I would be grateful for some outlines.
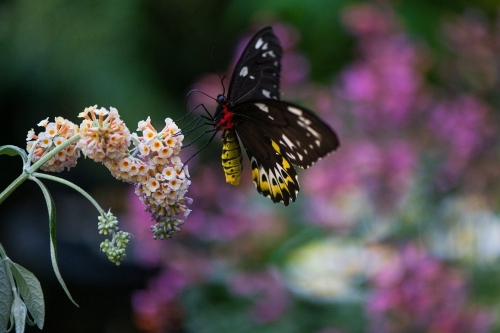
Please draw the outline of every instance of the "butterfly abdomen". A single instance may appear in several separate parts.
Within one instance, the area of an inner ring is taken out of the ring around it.
[[[234,130],[224,130],[222,138],[223,142],[222,153],[222,164],[226,178],[226,182],[230,183],[232,185],[238,185],[240,181],[242,172],[242,155],[240,147],[237,136]]]

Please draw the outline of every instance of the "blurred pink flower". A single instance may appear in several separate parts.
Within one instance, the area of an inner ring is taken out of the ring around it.
[[[484,310],[470,308],[467,304],[467,297],[466,282],[460,271],[448,267],[442,262],[437,259],[430,257],[428,253],[412,244],[403,247],[398,259],[393,266],[381,271],[375,275],[371,282],[372,286],[372,292],[366,305],[366,311],[371,323],[371,331],[379,333],[385,332],[389,333],[410,332],[473,333],[488,332],[492,322],[491,314]]]
[[[400,199],[410,190],[414,176],[415,167],[418,161],[417,152],[409,142],[397,140],[383,144],[373,141],[363,140],[346,142],[339,151],[324,161],[315,165],[309,170],[301,175],[301,185],[304,192],[310,196],[310,202],[313,222],[324,226],[343,227],[348,225],[354,227],[358,221],[349,221],[345,219],[357,217],[345,211],[346,207],[344,199],[360,201],[352,205],[362,205],[363,209],[367,209],[367,201],[381,205],[377,208],[384,208],[389,209],[398,204]],[[354,193],[362,193],[362,198],[357,194],[349,199],[349,195]],[[367,217],[361,214],[358,218]],[[358,213],[362,211],[358,209]]]
[[[124,223],[133,236],[134,241],[131,242],[134,259],[138,264],[148,267],[154,267],[160,264],[162,253],[162,243],[153,239],[151,232],[151,215],[145,211],[145,207],[136,194],[132,185],[127,194],[127,208],[128,210],[124,219]]]
[[[353,34],[361,37],[373,34],[378,35],[383,34],[387,34],[393,30],[397,24],[392,12],[384,7],[371,4],[357,4],[346,7],[343,11],[341,18],[344,26]]]
[[[252,182],[249,171],[250,167],[245,165],[241,183],[237,186],[232,186],[224,182],[222,167],[219,163],[210,163],[191,173],[193,185],[190,189],[191,196],[198,201],[197,209],[192,212],[184,230],[191,235],[203,240],[215,240],[225,242],[233,242],[236,238],[256,234],[268,234],[280,224],[281,218],[271,205],[261,205],[257,203],[251,204],[249,197],[258,195]]]
[[[419,67],[421,60],[414,46],[403,35],[385,36],[377,40],[369,40],[369,44],[362,47],[363,59],[347,68],[341,75],[341,86],[338,91],[341,97],[349,106],[348,110],[356,117],[356,123],[362,131],[386,130],[391,132],[400,131],[402,125],[407,125],[421,110],[421,94],[423,79],[423,73]]]
[[[340,101],[347,103],[347,107],[341,108],[356,117],[354,125],[362,132],[383,132],[390,133],[399,132],[414,119],[416,115],[422,112],[425,99],[423,95],[424,91],[423,83],[424,75],[422,64],[425,59],[422,52],[400,29],[391,12],[372,5],[351,6],[344,13],[343,22],[358,38],[358,46],[360,53],[359,59],[342,72],[340,76],[340,86],[335,91]]]
[[[456,185],[460,180],[467,165],[490,148],[494,148],[494,131],[493,122],[489,115],[491,111],[488,106],[481,101],[469,95],[462,95],[453,100],[443,101],[437,104],[431,111],[429,119],[429,126],[440,143],[432,148],[441,149],[440,153],[445,156],[442,171],[438,176],[437,182],[440,188],[445,189]]]
[[[235,295],[250,298],[254,301],[251,311],[255,319],[260,322],[269,322],[277,319],[287,307],[288,301],[288,297],[282,279],[277,270],[271,269],[266,271],[249,273],[240,272],[233,275],[229,281],[229,288]]]

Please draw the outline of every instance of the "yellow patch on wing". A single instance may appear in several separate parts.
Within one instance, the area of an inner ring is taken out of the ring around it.
[[[277,154],[281,155],[280,148],[279,146],[275,141],[271,140],[271,143],[273,148],[277,153]]]
[[[252,178],[259,192],[266,196],[270,197],[275,202],[279,202],[283,201],[287,205],[290,200],[294,201],[298,190],[298,183],[297,179],[294,180],[290,173],[295,173],[291,170],[292,166],[283,156],[281,163],[277,163],[274,167],[267,170],[253,157],[251,161],[252,169]]]

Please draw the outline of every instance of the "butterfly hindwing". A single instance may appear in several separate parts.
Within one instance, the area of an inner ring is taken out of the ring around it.
[[[282,49],[279,40],[274,34],[272,28],[268,27],[257,32],[247,45],[242,54],[233,72],[230,83],[227,97],[230,102],[234,104],[242,103],[249,100],[270,98],[279,99],[280,95],[279,86],[281,65]]]
[[[302,168],[307,168],[313,164],[318,160],[339,147],[339,141],[336,135],[327,124],[322,121],[311,111],[305,108],[291,103],[269,99],[267,100],[250,101],[238,106],[233,110],[235,126],[237,133],[242,125],[257,127],[261,133],[276,143],[279,149],[279,153],[288,158],[292,164],[296,165]]]
[[[252,172],[252,178],[259,193],[269,197],[276,203],[281,202],[288,206],[290,200],[295,201],[299,188],[298,178],[295,170],[291,164],[288,158],[280,153],[277,143],[265,135],[252,123],[247,122],[241,124],[237,132],[240,139],[245,149],[251,164]]]

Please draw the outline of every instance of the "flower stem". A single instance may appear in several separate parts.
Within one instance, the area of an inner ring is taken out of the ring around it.
[[[54,176],[46,174],[35,172],[31,175],[37,178],[44,178],[50,180],[55,181],[68,186],[72,188],[84,196],[88,200],[93,204],[100,214],[104,214],[104,211],[94,199],[85,191],[80,187],[64,179]]]
[[[22,174],[17,177],[5,190],[0,193],[0,204],[18,187],[25,181],[29,178],[30,174],[34,173],[38,168],[59,152],[74,142],[80,139],[80,134],[77,134],[72,137],[59,146],[50,151],[47,155],[43,156],[41,159],[31,166],[25,166]],[[32,152],[30,152],[29,159],[26,164],[30,163]]]
[[[70,138],[60,145],[55,148],[45,155],[43,157],[30,167],[26,168],[25,171],[26,173],[31,174],[34,172],[42,165],[54,156],[59,152],[67,147],[74,142],[80,139],[80,134],[75,134],[74,136]]]
[[[9,185],[5,190],[0,193],[0,204],[18,187],[30,176],[25,172],[21,172],[23,173]]]

